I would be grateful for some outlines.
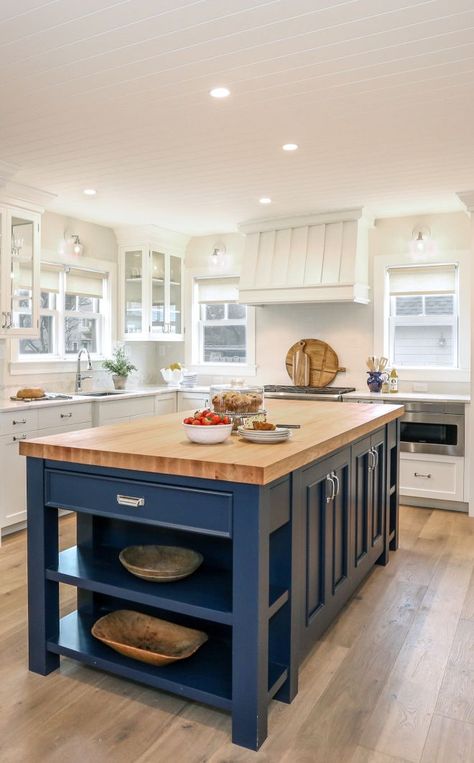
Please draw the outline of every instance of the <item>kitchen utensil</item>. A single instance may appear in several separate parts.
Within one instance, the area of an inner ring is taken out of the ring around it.
[[[300,386],[309,386],[310,370],[310,361],[309,357],[305,352],[305,348],[306,344],[305,340],[302,340],[298,343],[299,347],[293,355],[293,362],[292,377],[295,385]]]
[[[203,561],[203,555],[193,550],[181,547],[157,545],[137,545],[124,548],[119,554],[119,560],[128,571],[139,578],[156,582],[171,582],[180,580],[194,573]]]
[[[108,614],[96,621],[91,630],[93,636],[121,654],[131,658],[157,666],[166,664],[189,657],[208,639],[207,634],[138,612],[129,610],[118,610]]]
[[[305,342],[304,349],[304,353],[309,357],[309,375],[308,384],[297,386],[305,386],[324,387],[330,384],[338,373],[347,370],[339,366],[339,362],[337,354],[331,346],[321,340],[311,338],[301,340],[290,347],[285,360],[287,371],[294,384],[296,384],[294,376],[294,358],[295,354],[302,350],[301,342]]]
[[[382,356],[380,359],[379,364],[379,371],[384,371],[388,363],[388,358]]]

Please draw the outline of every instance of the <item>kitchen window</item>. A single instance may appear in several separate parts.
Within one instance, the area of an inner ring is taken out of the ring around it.
[[[459,309],[458,269],[455,264],[436,264],[434,265],[414,265],[406,267],[391,267],[387,269],[388,317],[388,351],[390,363],[398,368],[432,368],[455,369],[459,367],[459,343],[458,339]]]
[[[238,302],[238,278],[234,277],[194,278],[193,285],[193,324],[192,365],[219,371],[226,374],[226,370],[232,371],[248,372],[248,368],[254,361],[254,310]]]
[[[100,271],[42,262],[40,273],[40,337],[21,339],[18,344],[18,361],[45,360],[66,360],[74,357],[82,347],[86,347],[92,356],[100,357],[104,352],[108,282],[108,274]],[[28,313],[28,302],[25,298],[24,309],[21,319],[27,326],[30,319]]]

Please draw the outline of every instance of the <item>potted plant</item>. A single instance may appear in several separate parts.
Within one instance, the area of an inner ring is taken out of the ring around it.
[[[102,365],[104,369],[111,373],[115,389],[125,389],[128,376],[131,372],[137,370],[136,366],[130,362],[123,346],[119,345],[114,348],[112,359],[105,360]]]

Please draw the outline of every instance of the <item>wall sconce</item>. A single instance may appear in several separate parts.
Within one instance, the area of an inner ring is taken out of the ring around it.
[[[58,254],[63,255],[82,256],[84,249],[84,247],[80,240],[79,234],[70,234],[69,236],[65,233],[64,238],[60,242],[58,249]]]
[[[227,253],[225,245],[221,244],[217,244],[214,248],[212,252],[209,256],[209,265],[211,270],[216,271],[220,271],[225,270],[228,265],[230,261],[230,257]]]
[[[416,226],[413,231],[410,246],[411,251],[414,256],[418,255],[433,254],[436,250],[436,244],[431,237],[431,232],[428,227],[420,226]]]

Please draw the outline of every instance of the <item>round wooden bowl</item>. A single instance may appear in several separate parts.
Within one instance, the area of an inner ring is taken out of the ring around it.
[[[108,614],[96,621],[91,630],[92,635],[122,655],[156,666],[165,665],[175,661],[188,658],[198,650],[201,645],[207,641],[208,637],[206,633],[185,627],[154,617],[141,613],[129,610],[118,610]]]
[[[127,547],[120,552],[119,559],[123,566],[132,574],[142,579],[154,582],[171,582],[183,579],[195,572],[198,567],[202,564],[203,558],[202,554],[193,550],[179,547],[158,545],[137,545]]]

